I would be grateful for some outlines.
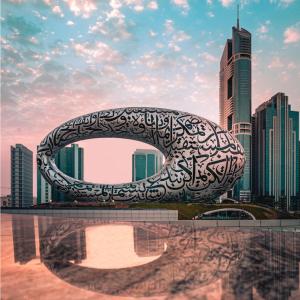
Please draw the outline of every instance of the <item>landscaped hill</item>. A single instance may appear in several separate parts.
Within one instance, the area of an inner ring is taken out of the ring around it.
[[[236,208],[243,209],[250,212],[254,215],[256,219],[280,219],[299,218],[299,213],[297,216],[293,216],[287,212],[283,212],[267,207],[254,204],[236,204],[232,203],[228,204],[215,204],[193,203],[153,203],[149,202],[145,203],[128,203],[114,202],[116,203],[109,202],[105,203],[99,202],[69,202],[71,203],[64,202],[62,203],[56,202],[49,203],[36,206],[32,208],[47,209],[64,209],[68,208],[73,209],[124,209],[128,208],[145,209],[169,209],[178,210],[178,216],[179,220],[190,220],[197,215],[213,210],[224,208]]]
[[[269,219],[292,218],[288,213],[282,213],[274,209],[264,207],[252,204],[202,204],[192,203],[188,204],[184,203],[136,203],[128,205],[131,208],[136,208],[151,209],[155,208],[157,209],[161,208],[178,210],[178,218],[181,220],[188,220],[192,219],[195,215],[201,214],[205,212],[217,209],[226,208],[236,208],[243,209],[250,212],[254,215],[256,219]]]

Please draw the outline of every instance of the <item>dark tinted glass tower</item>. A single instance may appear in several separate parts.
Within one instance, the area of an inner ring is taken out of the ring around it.
[[[163,163],[163,156],[161,152],[156,150],[141,149],[137,149],[132,156],[132,181],[137,181],[151,176],[158,172],[162,167]]]
[[[76,179],[83,180],[84,164],[84,150],[76,144],[72,144],[70,147],[66,147],[60,150],[55,157],[55,162],[58,168],[67,175]],[[64,193],[57,191],[53,186],[52,191],[52,201],[72,201],[77,200],[72,198],[68,195]]]
[[[33,153],[22,144],[16,144],[16,147],[11,146],[11,195],[12,207],[30,207],[33,203]]]
[[[245,201],[250,201],[251,197],[251,175],[250,171],[251,161],[251,33],[240,27],[238,22],[237,27],[232,27],[232,39],[228,39],[225,45],[220,64],[219,81],[220,79],[219,94],[220,120],[220,126],[232,133],[241,143],[245,151],[246,159],[246,163],[243,176],[235,185],[233,191],[233,195],[228,195],[238,200]]]
[[[260,105],[253,116],[253,131],[255,138],[253,141],[253,165],[252,169],[253,173],[253,192],[257,197],[258,200],[271,201],[276,208],[287,210],[297,210],[299,203],[300,180],[299,159],[299,112],[293,111],[288,103],[288,97],[283,93],[278,93],[269,100]]]
[[[39,169],[39,167],[37,167],[37,202],[38,206],[40,204],[48,203],[51,201],[52,191],[51,185],[45,180],[41,173]]]

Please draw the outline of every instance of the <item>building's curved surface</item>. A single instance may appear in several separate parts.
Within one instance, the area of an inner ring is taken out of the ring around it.
[[[47,135],[38,147],[37,156],[37,162],[42,174],[48,182],[60,191],[65,192],[80,200],[109,201],[175,201],[186,200],[203,201],[215,198],[231,188],[236,181],[242,176],[245,162],[244,150],[238,141],[230,134],[214,123],[189,113],[157,108],[122,108],[96,112],[81,116],[65,123],[55,129]],[[82,140],[100,137],[107,137],[131,139],[150,144],[160,150],[164,155],[166,159],[163,169],[155,175],[140,181],[113,185],[89,183],[72,178],[61,172],[54,163],[54,156],[63,146]]]

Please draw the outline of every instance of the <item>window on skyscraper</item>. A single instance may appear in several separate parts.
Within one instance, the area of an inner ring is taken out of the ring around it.
[[[232,96],[232,81],[233,77],[232,76],[228,79],[227,86],[227,99],[231,98]]]

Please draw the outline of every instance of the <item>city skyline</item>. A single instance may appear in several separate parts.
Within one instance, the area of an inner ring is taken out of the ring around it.
[[[192,1],[174,1],[167,2],[149,1],[111,1],[101,5],[95,2],[80,6],[78,1],[68,1],[55,5],[50,1],[45,1],[45,5],[5,2],[2,11],[2,42],[4,62],[3,66],[2,123],[2,166],[1,187],[9,186],[9,145],[19,142],[35,152],[36,146],[49,131],[66,120],[88,112],[121,106],[158,106],[192,112],[218,123],[218,64],[225,41],[235,23],[236,13],[235,3],[230,1],[210,1],[197,5]],[[299,18],[296,13],[299,1],[278,1],[267,4],[250,2],[241,7],[241,25],[253,34],[253,89],[252,114],[256,107],[280,91],[288,95],[293,110],[300,110],[298,81],[300,77],[298,56],[300,35]],[[137,148],[145,148],[145,144],[128,141],[109,141],[92,140],[79,143],[86,150],[86,180],[102,182],[115,182],[130,181],[131,169],[130,155]],[[121,146],[123,151],[117,157],[122,162],[128,156],[128,164],[123,163],[120,178],[115,175],[111,166],[109,159],[111,152],[118,153]],[[263,7],[267,10],[264,17],[260,11]],[[92,170],[95,165],[95,155],[99,168]],[[282,18],[278,21],[279,14]]]

